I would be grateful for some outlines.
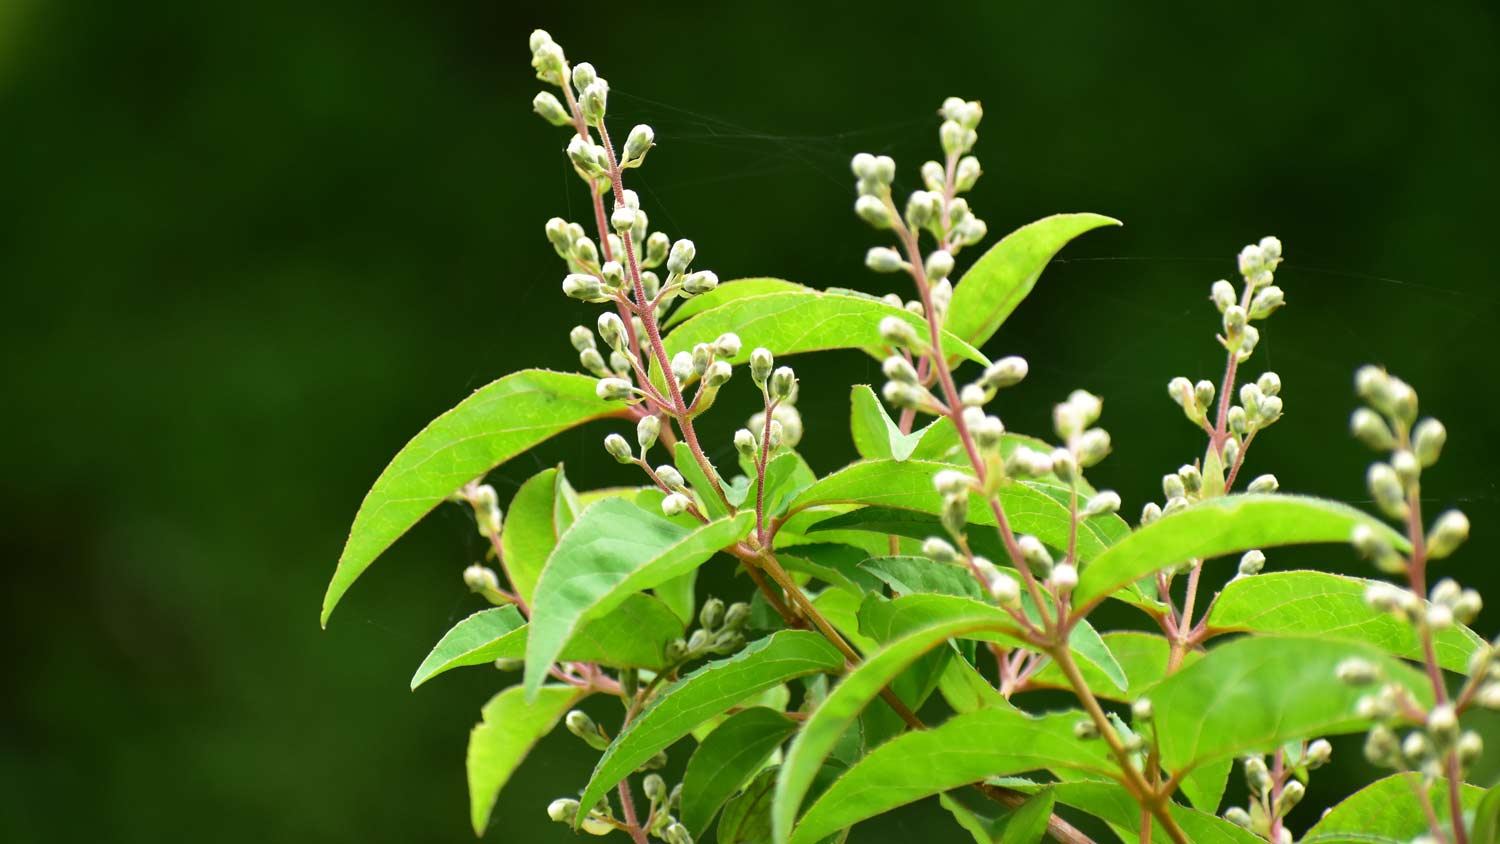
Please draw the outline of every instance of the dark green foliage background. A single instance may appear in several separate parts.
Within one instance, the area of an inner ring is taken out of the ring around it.
[[[495,376],[526,365],[573,366],[565,329],[593,315],[557,294],[561,270],[540,232],[548,215],[583,216],[586,202],[560,154],[566,136],[531,116],[526,33],[541,25],[613,82],[613,125],[652,122],[661,145],[635,183],[657,227],[696,239],[703,262],[726,278],[757,274],[886,292],[894,282],[860,266],[872,233],[853,217],[848,158],[859,149],[895,154],[905,189],[936,146],[934,108],[950,92],[985,102],[979,152],[987,170],[972,200],[995,236],[1052,211],[1100,211],[1127,222],[1073,245],[988,351],[1027,354],[1035,376],[1000,405],[1010,427],[1043,434],[1050,404],[1078,385],[1102,394],[1117,454],[1094,474],[1137,511],[1164,473],[1202,450],[1164,394],[1169,376],[1216,377],[1222,364],[1206,292],[1244,242],[1274,232],[1287,244],[1281,280],[1292,306],[1271,320],[1251,374],[1272,366],[1284,377],[1288,417],[1252,449],[1251,471],[1276,471],[1285,487],[1359,502],[1366,454],[1343,434],[1355,365],[1382,361],[1413,382],[1451,429],[1450,458],[1429,475],[1432,503],[1459,501],[1476,523],[1472,546],[1449,566],[1499,600],[1494,392],[1496,194],[1500,194],[1500,15],[1493,4],[1092,4],[1088,3],[620,5],[447,2],[92,3],[9,0],[0,4],[0,271],[5,291],[0,632],[8,656],[0,689],[0,841],[467,841],[462,761],[466,732],[500,677],[472,669],[408,694],[408,675],[444,628],[476,607],[458,574],[482,549],[466,518],[446,509],[385,556],[320,634],[316,608],[358,501],[385,461],[425,422]],[[579,786],[588,762],[575,741],[553,736],[506,793],[492,841],[564,840],[541,813],[546,800]],[[879,378],[872,361],[836,355],[801,361],[808,455],[824,471],[848,460],[845,383]],[[560,439],[498,472],[502,495],[538,467],[561,459],[583,484],[625,480],[599,449],[600,427]],[[934,807],[856,830],[854,841],[906,840],[939,817]],[[1310,817],[1340,788],[1372,776],[1342,743],[1340,772],[1314,781]],[[1335,547],[1312,554],[1271,553],[1271,568],[1307,563],[1360,573],[1351,553]],[[723,411],[708,427],[722,452],[742,413]]]

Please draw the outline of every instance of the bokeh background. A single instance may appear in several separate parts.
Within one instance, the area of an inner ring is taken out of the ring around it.
[[[1474,541],[1445,569],[1499,596],[1494,382],[1496,194],[1500,194],[1500,13],[1494,3],[1172,4],[1077,3],[649,4],[450,2],[131,3],[0,0],[0,281],[4,286],[0,611],[0,841],[469,841],[462,760],[467,731],[501,677],[475,668],[408,693],[411,670],[446,627],[477,607],[458,574],[481,551],[466,517],[444,510],[402,540],[354,589],[323,633],[316,610],[358,501],[387,459],[424,423],[494,377],[524,365],[574,366],[565,329],[593,315],[556,292],[562,271],[541,233],[547,216],[580,217],[587,202],[560,153],[567,135],[533,117],[526,34],[541,25],[612,81],[612,124],[653,123],[660,146],[633,179],[656,226],[692,238],[720,276],[774,275],[823,286],[895,289],[860,265],[873,234],[853,217],[848,158],[861,149],[897,156],[905,188],[936,147],[936,105],[951,93],[985,102],[979,154],[987,170],[971,200],[995,236],[1049,212],[1094,210],[1126,221],[1071,245],[988,351],[1028,355],[1034,375],[1002,409],[1012,429],[1045,432],[1049,405],[1077,385],[1102,394],[1117,451],[1094,478],[1123,492],[1130,513],[1158,494],[1158,478],[1202,449],[1163,391],[1170,376],[1215,377],[1223,363],[1207,292],[1242,244],[1272,232],[1287,244],[1280,280],[1292,305],[1269,321],[1254,367],[1280,371],[1289,415],[1253,448],[1250,472],[1275,471],[1286,488],[1361,502],[1365,453],[1344,434],[1355,366],[1380,361],[1409,379],[1451,430],[1450,457],[1428,475],[1432,507],[1458,502],[1475,521]],[[562,734],[545,741],[503,798],[490,841],[565,841],[542,814],[546,800],[580,786],[588,757]],[[809,455],[825,471],[851,458],[844,424],[849,380],[879,381],[872,361],[836,354],[800,360]],[[494,474],[503,490],[559,459],[582,485],[623,478],[598,448],[599,426],[562,437]],[[964,838],[929,805],[856,830],[855,842]],[[1304,821],[1344,786],[1372,777],[1343,742],[1337,771],[1314,780]],[[1272,568],[1306,564],[1363,572],[1346,548],[1271,554]],[[743,414],[721,410],[707,428],[720,451]]]

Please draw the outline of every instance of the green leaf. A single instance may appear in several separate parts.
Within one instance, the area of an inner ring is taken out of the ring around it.
[[[499,693],[482,708],[482,721],[471,730],[466,761],[472,825],[476,835],[483,836],[500,791],[537,741],[552,730],[565,712],[584,696],[583,692],[567,686],[546,686],[528,703],[522,688],[517,685]]]
[[[695,727],[753,695],[797,677],[820,672],[837,672],[845,666],[842,654],[818,634],[806,631],[783,631],[752,643],[731,658],[710,662],[662,690],[631,724],[621,731],[599,761],[581,798],[581,810],[593,806],[596,800],[651,757],[689,733]]]
[[[851,431],[856,449],[861,456],[867,459],[891,459],[903,461],[916,455],[919,459],[936,459],[960,443],[951,422],[945,418],[937,420],[923,428],[909,433],[903,433],[897,423],[893,421],[871,387],[864,385],[854,385],[851,394]]]
[[[660,326],[666,330],[695,315],[721,306],[728,302],[747,297],[783,292],[795,292],[807,290],[805,286],[794,282],[772,278],[747,278],[721,282],[719,286],[708,293],[681,300]]]
[[[1355,715],[1356,703],[1368,690],[1349,686],[1335,677],[1338,664],[1347,658],[1363,658],[1382,668],[1387,678],[1408,687],[1419,701],[1431,700],[1431,690],[1422,675],[1398,660],[1366,645],[1316,638],[1245,637],[1209,650],[1203,659],[1163,680],[1149,692],[1154,707],[1163,767],[1174,772],[1207,761],[1248,752],[1269,752],[1283,741],[1357,731],[1370,722]]]
[[[799,453],[789,451],[778,454],[767,462],[765,477],[766,494],[764,498],[765,512],[771,516],[779,516],[785,511],[788,501],[799,492],[816,481],[816,475]],[[759,493],[760,482],[752,470],[746,498],[752,510]]]
[[[748,339],[740,354],[728,360],[736,364],[744,362],[755,347],[766,347],[778,356],[835,349],[884,347],[878,328],[881,319],[895,315],[926,335],[928,325],[916,315],[871,296],[845,291],[818,291],[807,287],[734,299],[684,320],[663,339],[669,356],[692,348],[696,343],[710,343],[723,333],[733,331]],[[989,361],[976,348],[945,332],[944,349],[949,356],[966,358],[984,365]]]
[[[1128,681],[1126,688],[1122,691],[1095,666],[1086,661],[1079,663],[1080,672],[1096,696],[1119,701],[1132,701],[1165,676],[1171,646],[1165,638],[1157,634],[1135,631],[1112,631],[1102,634],[1103,642],[1115,659]],[[1050,662],[1031,679],[1032,684],[1050,688],[1066,689],[1071,688],[1065,676],[1054,663]],[[1203,654],[1190,650],[1184,655],[1183,666],[1188,665],[1199,660]]]
[[[985,708],[1013,708],[1009,701],[967,660],[961,657],[950,660],[939,680],[939,689],[944,699],[956,713],[966,713]]]
[[[561,467],[544,470],[525,481],[512,500],[501,536],[506,572],[514,590],[529,604],[533,597],[537,580],[560,535],[567,525],[559,522],[559,515],[571,523],[573,515],[568,506],[566,492],[571,492]]]
[[[1057,768],[1086,771],[1114,777],[1116,769],[1103,742],[1079,742],[1073,732],[1074,725],[1085,715],[1075,712],[1033,717],[1021,712],[991,709],[956,716],[937,728],[905,734],[878,747],[853,766],[814,802],[797,824],[788,844],[809,844],[834,831],[927,796],[991,777]]]
[[[761,772],[744,791],[730,800],[724,807],[716,833],[718,844],[764,844],[769,840],[771,823],[771,800],[776,778],[776,770],[772,768]]]
[[[1406,844],[1429,831],[1415,788],[1424,787],[1417,773],[1400,773],[1378,780],[1351,795],[1335,806],[1300,839],[1301,844]],[[1465,783],[1460,792],[1461,805],[1467,810],[1475,809],[1485,803],[1495,806],[1494,792]],[[1439,780],[1430,785],[1430,799],[1441,819],[1447,820],[1449,800],[1446,780]],[[1476,816],[1476,827],[1469,844],[1481,844]]]
[[[943,498],[932,486],[932,476],[949,465],[926,461],[874,460],[857,462],[824,478],[801,492],[791,503],[791,512],[833,504],[852,504],[916,511],[935,516],[941,512]],[[1046,544],[1059,548],[1066,547],[1070,531],[1071,517],[1067,505],[1058,501],[1039,484],[1018,481],[1001,488],[998,495],[1014,532],[1034,534]],[[1079,558],[1086,562],[1101,554],[1108,544],[1095,528],[1104,518],[1087,519],[1078,535]],[[983,499],[973,496],[967,521],[977,525],[992,526],[996,524],[994,514]],[[851,515],[839,523],[846,528],[858,517]]]
[[[880,580],[861,565],[869,557],[865,550],[846,545],[832,543],[799,545],[779,549],[777,555],[779,562],[789,571],[807,574],[861,598],[866,593],[880,588]]]
[[[656,670],[665,666],[663,651],[667,642],[684,634],[683,622],[662,602],[645,594],[633,594],[604,616],[586,621],[557,657],[561,662],[593,662],[612,667],[632,667]],[[460,667],[489,664],[498,659],[523,659],[530,631],[514,608],[504,607],[479,611],[455,625],[439,642],[421,664],[411,682],[413,689],[441,673]]]
[[[1191,804],[1196,808],[1211,814],[1215,814],[1222,800],[1234,762],[1233,758],[1227,757],[1222,759],[1205,762],[1196,767],[1183,777],[1180,788]]]
[[[1477,806],[1469,839],[1470,844],[1496,844],[1500,839],[1500,787],[1494,787],[1487,791]]]
[[[1246,631],[1255,633],[1318,636],[1364,642],[1401,657],[1420,661],[1423,657],[1422,646],[1412,627],[1391,615],[1371,608],[1363,598],[1372,581],[1316,571],[1287,571],[1236,578],[1227,585],[1216,600],[1207,620],[1212,632]],[[1439,664],[1450,671],[1466,673],[1470,656],[1484,641],[1470,629],[1461,625],[1436,633],[1434,643]]]
[[[1119,783],[1081,781],[1056,783],[1052,787],[1057,802],[1074,807],[1104,820],[1120,833],[1123,840],[1138,841],[1141,807]],[[1169,802],[1168,807],[1174,820],[1194,844],[1265,844],[1264,840],[1249,831],[1211,814]],[[1152,839],[1153,844],[1170,844],[1171,840],[1159,823],[1154,823]]]
[[[1041,844],[1055,805],[1055,800],[1050,790],[1045,789],[1033,795],[1011,813],[1005,825],[999,844]]]
[[[432,422],[403,447],[377,479],[361,504],[323,602],[321,622],[325,627],[331,613],[346,591],[383,551],[437,505],[463,485],[552,436],[590,420],[622,413],[619,403],[602,401],[595,393],[596,379],[588,376],[531,369],[510,374],[482,388]]]
[[[1347,543],[1355,525],[1366,524],[1389,539],[1396,548],[1405,547],[1405,541],[1383,523],[1358,510],[1336,502],[1307,497],[1273,494],[1244,494],[1210,500],[1162,518],[1130,534],[1083,569],[1074,597],[1075,607],[1086,608],[1139,579],[1164,568],[1195,559],[1207,559],[1246,550],[1291,544],[1320,542]]]
[[[925,557],[893,556],[872,558],[863,562],[860,566],[881,580],[898,595],[923,594],[937,594],[979,599],[984,596],[972,573],[956,565],[940,565]]]
[[[970,601],[929,614],[930,624],[912,630],[904,636],[890,642],[852,670],[812,713],[788,750],[778,779],[773,814],[776,842],[785,844],[800,806],[821,767],[840,739],[879,692],[921,656],[952,637],[981,629],[1012,631],[1014,622],[994,608]],[[848,594],[831,589],[827,594]]]
[[[1075,213],[1054,215],[1023,226],[987,250],[961,278],[956,286],[946,322],[947,330],[980,347],[992,336],[1032,289],[1047,264],[1064,245],[1082,233],[1106,225],[1121,225],[1118,220],[1092,213]]]
[[[681,819],[696,838],[703,835],[712,819],[724,802],[748,783],[777,749],[796,729],[796,722],[773,709],[755,707],[743,710],[731,716],[701,742],[689,761],[683,779]]]
[[[609,612],[633,592],[649,589],[696,568],[720,550],[746,536],[753,525],[754,514],[746,512],[729,519],[710,522],[694,528],[683,528],[622,498],[608,498],[589,505],[559,541],[538,582],[526,652],[525,685],[529,693],[537,689],[561,650],[585,622]]]

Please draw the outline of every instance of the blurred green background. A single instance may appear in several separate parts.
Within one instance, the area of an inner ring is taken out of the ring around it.
[[[475,668],[408,693],[409,673],[446,627],[477,607],[458,574],[481,550],[466,517],[443,509],[385,555],[320,633],[316,609],[358,501],[387,459],[427,421],[494,377],[523,365],[574,366],[565,329],[593,315],[556,292],[562,271],[541,233],[547,216],[581,217],[587,202],[560,153],[567,135],[532,116],[526,34],[539,25],[612,81],[612,125],[654,124],[660,146],[633,180],[656,227],[697,240],[701,262],[727,278],[756,274],[885,292],[895,284],[860,265],[874,235],[853,217],[848,158],[860,149],[897,156],[904,188],[936,147],[936,106],[951,93],[985,102],[979,154],[987,170],[971,200],[995,236],[1050,212],[1092,210],[1126,221],[1073,244],[987,351],[1028,355],[1034,376],[1001,407],[1010,428],[1044,433],[1050,405],[1077,385],[1102,394],[1117,452],[1093,476],[1124,494],[1128,513],[1159,494],[1157,479],[1202,449],[1163,391],[1170,376],[1216,377],[1223,363],[1207,292],[1242,244],[1273,232],[1287,245],[1280,280],[1292,305],[1269,322],[1252,371],[1274,367],[1284,379],[1288,417],[1254,447],[1249,471],[1275,471],[1286,488],[1361,502],[1365,453],[1344,434],[1355,365],[1381,361],[1410,380],[1451,430],[1450,457],[1428,476],[1433,508],[1457,501],[1476,522],[1473,542],[1446,570],[1499,596],[1494,391],[1496,194],[1500,192],[1500,13],[1494,3],[1192,4],[509,4],[496,2],[136,3],[0,0],[0,263],[5,319],[0,628],[8,657],[0,692],[0,841],[469,841],[462,761],[467,730],[502,678]],[[569,834],[544,820],[545,801],[580,786],[589,760],[565,734],[546,740],[502,799],[491,841],[563,841]],[[851,353],[800,360],[809,455],[825,471],[851,458],[844,424],[849,380],[879,381],[874,363]],[[581,484],[621,481],[593,428],[561,438],[495,473],[502,495],[540,466],[562,460]],[[928,806],[855,830],[854,842],[963,838]],[[1344,785],[1372,777],[1343,742],[1339,772],[1313,780],[1308,818]],[[1363,572],[1346,548],[1271,554],[1271,568],[1307,564]],[[707,432],[721,453],[744,416],[723,400]]]

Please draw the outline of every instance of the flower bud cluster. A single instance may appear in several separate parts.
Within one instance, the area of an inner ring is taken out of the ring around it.
[[[1248,808],[1230,807],[1222,814],[1225,819],[1277,844],[1291,844],[1293,837],[1288,829],[1272,822],[1282,820],[1304,797],[1310,772],[1326,764],[1331,757],[1332,746],[1323,738],[1309,743],[1300,743],[1296,746],[1286,746],[1280,751],[1283,755],[1279,773],[1269,768],[1265,756],[1255,755],[1247,756],[1242,761],[1248,793]],[[1274,826],[1276,831],[1274,841],[1271,837]]]
[[[608,835],[616,829],[619,822],[614,819],[612,809],[607,798],[601,798],[582,820],[579,827],[586,833],[596,836]],[[559,823],[571,825],[581,806],[578,799],[561,798],[551,801],[546,810],[550,819]]]
[[[749,619],[750,606],[745,603],[735,603],[727,606],[718,598],[709,598],[700,609],[698,620],[699,626],[687,636],[668,642],[664,655],[669,665],[676,666],[711,655],[726,656],[741,649],[746,641],[743,631]]]
[[[1446,442],[1446,430],[1440,421],[1429,417],[1418,421],[1418,400],[1415,391],[1402,380],[1375,366],[1363,366],[1356,374],[1356,390],[1368,406],[1357,409],[1351,416],[1351,431],[1356,438],[1377,451],[1389,452],[1388,460],[1373,462],[1367,473],[1367,485],[1374,501],[1386,516],[1403,524],[1411,515],[1411,502],[1419,496],[1421,471],[1437,463]],[[1451,509],[1439,515],[1428,528],[1423,541],[1426,560],[1442,559],[1452,554],[1469,536],[1469,521],[1461,511]],[[1387,574],[1405,573],[1410,562],[1395,550],[1387,538],[1368,526],[1360,525],[1350,538],[1358,551]]]
[[[1259,330],[1251,323],[1264,319],[1285,304],[1284,291],[1274,284],[1274,274],[1282,259],[1282,246],[1277,238],[1268,236],[1242,249],[1238,257],[1238,267],[1244,283],[1243,292],[1238,294],[1230,282],[1221,279],[1212,285],[1210,298],[1221,313],[1222,332],[1219,342],[1242,362],[1250,357],[1259,339]]]
[[[950,97],[942,103],[939,136],[946,163],[929,160],[919,169],[924,187],[910,194],[902,210],[898,211],[890,190],[895,174],[895,163],[890,157],[859,153],[850,162],[857,188],[856,215],[877,229],[903,228],[911,233],[926,231],[939,241],[939,247],[922,262],[924,276],[935,292],[945,290],[934,298],[944,300],[951,298],[951,283],[947,281],[953,270],[953,258],[962,248],[979,242],[988,234],[985,222],[974,216],[962,194],[972,189],[982,173],[978,159],[969,154],[977,141],[977,127],[984,113],[979,102]],[[915,268],[895,249],[880,247],[869,250],[865,263],[877,272],[915,272]]]
[[[751,374],[752,380],[762,392],[765,405],[770,408],[769,448],[772,454],[782,446],[793,448],[799,444],[804,434],[803,419],[795,406],[799,395],[799,383],[794,370],[787,366],[775,366],[774,355],[767,349],[758,346],[750,355]],[[735,448],[748,460],[756,459],[766,433],[766,410],[751,416],[744,427],[735,433]]]

